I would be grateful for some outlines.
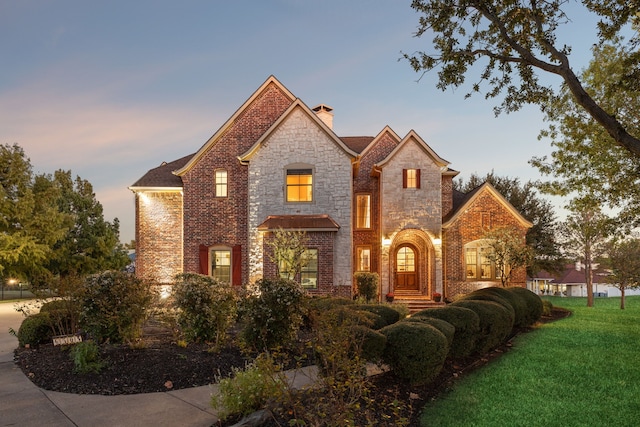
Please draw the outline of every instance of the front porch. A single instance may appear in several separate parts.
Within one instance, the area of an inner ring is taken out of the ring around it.
[[[415,313],[422,310],[429,308],[436,308],[445,306],[445,302],[442,301],[438,302],[435,301],[430,297],[423,295],[416,294],[415,292],[399,291],[399,290],[394,293],[393,303],[403,304],[407,305],[411,314]]]

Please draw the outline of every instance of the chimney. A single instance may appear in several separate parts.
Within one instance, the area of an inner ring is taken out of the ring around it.
[[[333,118],[334,116],[332,112],[334,109],[324,104],[320,104],[312,109],[321,120],[331,129],[333,129]]]

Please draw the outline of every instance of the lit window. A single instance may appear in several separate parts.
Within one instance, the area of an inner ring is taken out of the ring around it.
[[[403,169],[403,188],[420,188],[420,169]]]
[[[318,249],[307,249],[305,254],[307,261],[306,265],[303,266],[301,270],[301,284],[303,288],[316,289],[318,285]]]
[[[406,246],[400,248],[397,253],[397,272],[415,272],[415,254],[413,250]]]
[[[468,247],[465,248],[465,262],[466,278],[470,280],[496,280],[496,271],[495,264],[492,259],[492,249],[488,247]]]
[[[286,198],[287,202],[311,202],[312,200],[313,188],[312,181],[313,183],[312,170],[310,169],[287,169],[286,184]]]
[[[370,271],[370,267],[371,249],[368,247],[360,247],[360,246],[356,248],[357,263],[357,267],[356,271]]]
[[[356,228],[371,228],[371,216],[370,199],[370,195],[356,195]]]
[[[211,276],[216,279],[222,282],[231,283],[231,250],[212,250],[210,260],[211,258]]]
[[[228,178],[226,170],[221,169],[215,171],[215,193],[216,197],[228,197]]]

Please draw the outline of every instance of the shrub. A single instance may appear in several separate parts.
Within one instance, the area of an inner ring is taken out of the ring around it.
[[[413,385],[425,384],[434,379],[440,373],[448,352],[447,339],[442,333],[432,326],[416,322],[399,322],[383,328],[380,332],[386,336],[387,342],[383,355],[383,359],[393,370],[398,377],[408,381]]]
[[[374,272],[359,272],[354,275],[355,276],[358,296],[362,298],[367,302],[377,300],[377,292],[378,288],[379,278],[378,274]]]
[[[22,322],[17,334],[18,342],[21,347],[28,346],[36,346],[40,344],[46,343],[52,340],[53,332],[49,313],[43,312],[27,316]]]
[[[449,350],[450,351],[453,341],[456,329],[452,324],[444,320],[440,319],[422,316],[415,317],[411,317],[404,320],[404,321],[415,322],[420,322],[434,327],[437,329],[447,338],[447,342]]]
[[[502,305],[496,302],[480,300],[459,300],[452,304],[454,306],[468,308],[474,311],[478,314],[480,322],[480,331],[475,348],[475,353],[484,354],[498,346],[507,338],[513,327],[513,318],[508,310]]]
[[[223,344],[226,339],[227,332],[235,320],[237,309],[237,295],[230,284],[218,281],[212,277],[193,273],[184,273],[176,276],[176,282],[173,288],[174,304],[178,311],[177,320],[186,338],[191,341],[212,341],[217,345]]]
[[[74,363],[74,372],[82,374],[93,373],[99,373],[105,365],[100,359],[100,353],[98,345],[93,341],[84,341],[73,346],[71,350],[70,355]]]
[[[476,343],[480,329],[480,320],[478,314],[474,311],[467,308],[449,305],[441,308],[431,308],[423,310],[414,314],[411,318],[427,317],[444,320],[454,326],[455,330],[454,338],[449,351],[449,356],[455,359],[467,357],[474,352]]]
[[[92,337],[99,342],[109,341],[119,343],[136,339],[141,333],[142,324],[145,319],[152,300],[151,288],[146,283],[129,273],[116,271],[108,271],[103,273],[91,276],[85,280],[82,300],[83,306],[81,324]]]
[[[501,305],[508,310],[510,315],[515,322],[516,315],[516,311],[514,307],[507,299],[500,295],[501,291],[506,292],[504,288],[490,287],[477,290],[466,295],[459,300],[467,300],[490,301],[495,302]]]
[[[357,304],[359,305],[348,306],[350,308],[363,311],[367,311],[376,314],[381,317],[383,321],[381,326],[374,325],[372,329],[381,329],[382,327],[390,325],[399,321],[400,317],[400,313],[387,305],[375,304]]]
[[[41,306],[40,311],[42,313],[48,313],[50,318],[50,323],[53,335],[68,335],[78,333],[79,324],[82,308],[78,299],[70,298],[46,302]]]
[[[519,327],[525,327],[529,325],[528,320],[528,308],[525,300],[520,292],[513,292],[509,290],[514,288],[488,287],[475,292],[494,294],[507,301],[514,309],[514,326]],[[525,288],[517,288],[521,290]]]
[[[361,342],[361,355],[364,360],[371,362],[377,362],[382,358],[386,344],[386,336],[380,332],[364,326],[356,326],[355,331],[356,341]]]
[[[532,325],[538,321],[542,315],[543,311],[543,303],[541,298],[536,294],[525,288],[519,287],[508,287],[506,290],[519,296],[524,302],[527,308],[523,321],[523,326],[528,326]]]
[[[339,306],[350,305],[355,305],[354,301],[350,299],[338,297],[313,297],[308,300],[309,308],[314,311],[322,312]]]
[[[553,304],[548,300],[542,300],[543,307],[542,316],[551,316],[553,308]]]
[[[256,282],[256,294],[247,297],[240,303],[240,313],[243,320],[243,327],[241,333],[241,337],[244,343],[251,348],[260,350],[273,349],[282,346],[287,347],[292,344],[302,323],[305,312],[303,290],[295,281],[280,279],[262,279]]]
[[[288,388],[286,380],[278,374],[280,367],[276,365],[272,358],[266,355],[262,354],[243,370],[235,369],[235,377],[219,380],[219,394],[212,394],[211,404],[218,412],[219,418],[223,421],[232,416],[245,416],[255,411],[266,407],[270,400],[276,401],[282,397]]]

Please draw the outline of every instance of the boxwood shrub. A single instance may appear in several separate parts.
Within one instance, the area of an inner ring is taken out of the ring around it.
[[[459,306],[448,305],[440,308],[431,308],[420,311],[411,316],[412,318],[425,317],[440,319],[444,320],[454,326],[455,330],[454,338],[449,351],[449,356],[455,359],[464,358],[470,355],[474,352],[476,343],[480,332],[480,320],[478,315],[475,311]]]
[[[505,300],[514,308],[514,326],[519,327],[525,327],[529,325],[528,320],[528,312],[529,310],[526,302],[522,295],[518,292],[510,292],[510,288],[494,287],[479,289],[477,292],[481,294],[491,294],[496,295]],[[523,287],[518,289],[524,289]]]
[[[383,355],[383,361],[388,364],[398,377],[414,385],[426,384],[435,378],[440,373],[448,352],[447,339],[441,332],[432,326],[418,322],[398,322],[379,331],[386,336],[387,341]]]
[[[357,310],[366,311],[373,313],[379,316],[383,319],[384,323],[381,327],[373,327],[375,329],[380,329],[382,327],[390,325],[399,321],[400,317],[399,312],[395,310],[388,306],[379,304],[359,304],[355,305],[349,306],[349,308],[353,308]]]
[[[26,317],[22,322],[17,334],[18,342],[21,347],[30,346],[35,346],[46,343],[52,340],[53,332],[49,315],[47,312],[41,312]]]
[[[508,310],[511,317],[515,324],[516,311],[512,304],[508,300],[501,296],[496,292],[493,291],[494,288],[483,288],[475,291],[462,297],[461,300],[475,300],[490,301],[495,302],[501,305]]]
[[[452,324],[446,321],[441,319],[422,316],[415,317],[411,317],[402,321],[419,322],[427,324],[434,327],[440,331],[447,339],[448,346],[450,351],[452,345],[456,329]]]
[[[469,308],[478,314],[480,321],[480,333],[475,348],[475,353],[484,354],[501,344],[508,336],[513,328],[513,318],[508,310],[502,305],[496,302],[480,300],[473,300],[463,299],[450,304],[459,307]]]
[[[517,295],[523,300],[527,308],[523,321],[523,326],[528,326],[532,325],[538,321],[542,315],[543,309],[543,303],[541,298],[533,292],[525,288],[519,287],[509,287],[505,289],[510,293]]]
[[[361,357],[370,362],[376,362],[382,359],[387,339],[385,335],[378,331],[372,329],[365,326],[360,325],[353,328],[356,336],[356,341],[361,342]]]

